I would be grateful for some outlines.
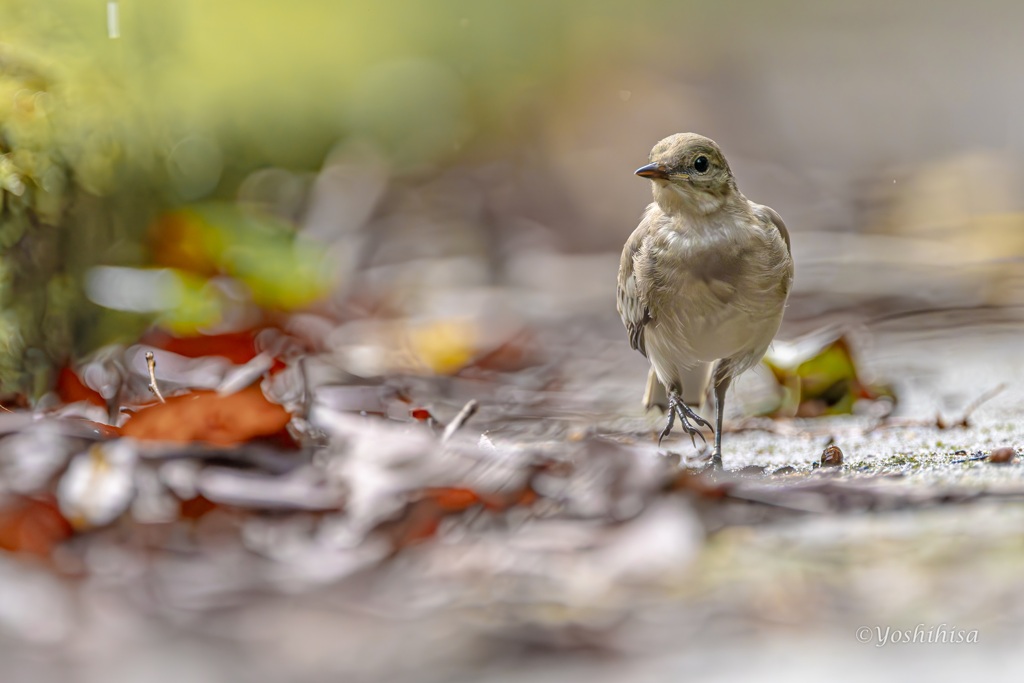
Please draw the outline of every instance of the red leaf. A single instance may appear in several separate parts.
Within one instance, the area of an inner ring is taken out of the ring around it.
[[[423,408],[414,408],[410,410],[410,415],[415,419],[421,421],[426,421],[433,418],[431,414],[427,409]]]
[[[208,513],[217,508],[216,504],[201,495],[188,500],[181,501],[180,506],[180,514],[182,518],[187,519],[196,520],[204,516]]]

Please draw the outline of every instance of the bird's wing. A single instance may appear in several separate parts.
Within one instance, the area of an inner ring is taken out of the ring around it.
[[[785,243],[788,251],[791,256],[791,242],[788,230],[781,216],[773,209],[767,206],[755,204],[753,208],[755,215],[765,224],[774,226],[777,229]]]
[[[635,270],[635,261],[637,254],[641,252],[649,233],[647,215],[626,242],[621,257],[618,275],[617,298],[617,309],[627,330],[631,347],[647,356],[644,335],[644,326],[652,320],[643,285],[638,279]]]

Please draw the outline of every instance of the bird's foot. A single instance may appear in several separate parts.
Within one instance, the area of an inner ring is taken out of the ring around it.
[[[711,455],[711,459],[710,463],[712,469],[717,470],[723,470],[723,464],[722,457],[720,449],[716,448]]]
[[[695,436],[699,436],[706,445],[706,439],[701,431],[692,425],[691,420],[697,424],[709,428],[714,433],[712,425],[695,412],[676,395],[672,395],[669,400],[668,421],[659,438],[659,446],[664,438],[671,433],[676,417],[678,417],[682,428],[691,438],[692,445],[696,448]],[[720,461],[720,454],[718,460]]]

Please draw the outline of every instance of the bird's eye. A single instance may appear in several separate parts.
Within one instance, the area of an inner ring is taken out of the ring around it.
[[[708,170],[709,166],[709,161],[707,157],[702,155],[695,158],[693,162],[693,166],[695,171],[699,173],[704,173]]]

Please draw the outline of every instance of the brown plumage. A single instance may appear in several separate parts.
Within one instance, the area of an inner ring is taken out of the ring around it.
[[[740,193],[727,162],[716,143],[700,135],[683,132],[660,141],[651,152],[650,162],[635,173],[652,181],[654,200],[624,247],[618,275],[617,308],[625,326],[631,346],[651,360],[652,372],[667,392],[669,416],[662,438],[670,433],[676,416],[690,437],[700,433],[691,421],[710,427],[688,404],[700,406],[713,375],[717,410],[713,463],[721,466],[721,431],[725,394],[733,378],[759,362],[779,328],[794,272],[788,231],[779,215],[771,208],[751,202]],[[646,401],[656,402],[652,395],[655,383],[649,382]]]

